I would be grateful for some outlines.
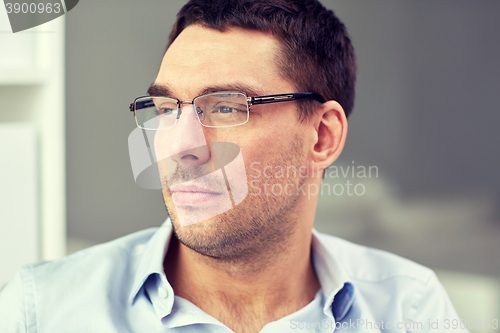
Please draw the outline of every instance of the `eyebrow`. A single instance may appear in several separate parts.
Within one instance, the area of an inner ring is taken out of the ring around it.
[[[162,84],[154,83],[148,88],[147,93],[150,96],[156,96],[173,97],[172,91],[171,87],[167,84]]]
[[[244,83],[237,82],[221,85],[209,86],[200,91],[199,92],[198,96],[211,93],[223,91],[236,91],[245,93],[247,96],[252,97],[265,95],[265,93],[262,89],[255,87],[249,85]],[[147,92],[149,96],[160,96],[176,98],[173,93],[173,90],[169,84],[165,83],[154,83],[148,88]]]

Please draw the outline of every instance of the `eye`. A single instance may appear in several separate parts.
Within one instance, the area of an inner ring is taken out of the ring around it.
[[[232,113],[240,111],[236,109],[231,107],[225,106],[219,106],[212,112],[225,113]]]
[[[221,105],[217,106],[212,110],[212,113],[216,113],[225,114],[241,112],[247,112],[246,109],[242,109],[237,107]]]
[[[167,115],[165,116],[173,115],[176,110],[177,112],[176,108],[175,110],[171,108],[167,107],[158,107],[160,108],[156,108],[156,114],[159,115]]]

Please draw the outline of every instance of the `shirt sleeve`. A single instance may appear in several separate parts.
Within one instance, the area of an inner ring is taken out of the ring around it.
[[[460,328],[460,319],[455,310],[444,288],[434,273],[432,273],[422,292],[417,296],[414,309],[414,323],[422,323],[421,330],[416,330],[413,332],[452,333],[470,333],[466,328]]]
[[[23,288],[22,273],[20,270],[15,276],[0,292],[0,332],[19,333],[27,333],[26,324],[26,311]]]

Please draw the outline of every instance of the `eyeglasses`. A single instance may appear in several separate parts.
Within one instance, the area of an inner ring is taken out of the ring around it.
[[[160,130],[173,128],[176,124],[182,113],[181,104],[192,104],[195,114],[202,126],[209,127],[230,127],[242,125],[248,122],[250,106],[255,105],[298,100],[308,98],[313,98],[321,103],[325,103],[325,99],[317,93],[305,92],[249,97],[244,92],[215,92],[196,97],[191,101],[180,101],[174,98],[158,96],[145,96],[136,98],[129,108],[134,114],[136,121],[138,127],[149,130]]]

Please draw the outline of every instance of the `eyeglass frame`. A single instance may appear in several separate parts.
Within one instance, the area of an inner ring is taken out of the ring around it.
[[[299,100],[307,98],[313,98],[322,104],[326,102],[323,96],[317,93],[311,92],[300,92],[280,94],[267,95],[252,97],[248,97],[246,93],[238,91],[221,91],[197,96],[191,101],[181,101],[175,98],[164,96],[141,96],[134,99],[134,102],[129,105],[129,110],[134,113],[134,117],[136,121],[137,126],[142,129],[149,129],[139,126],[136,115],[137,110],[136,105],[137,100],[144,98],[153,98],[157,97],[168,98],[177,101],[177,109],[178,113],[176,117],[176,122],[171,128],[175,127],[176,124],[182,113],[180,106],[182,104],[190,104],[194,105],[195,100],[201,97],[207,96],[218,93],[238,93],[244,95],[246,98],[248,109],[248,113],[252,105],[267,104],[290,101]],[[235,125],[221,126],[212,126],[203,124],[194,110],[197,118],[200,124],[205,127],[221,128],[238,126],[246,124],[249,118],[249,112],[248,114],[247,120],[243,123]]]

